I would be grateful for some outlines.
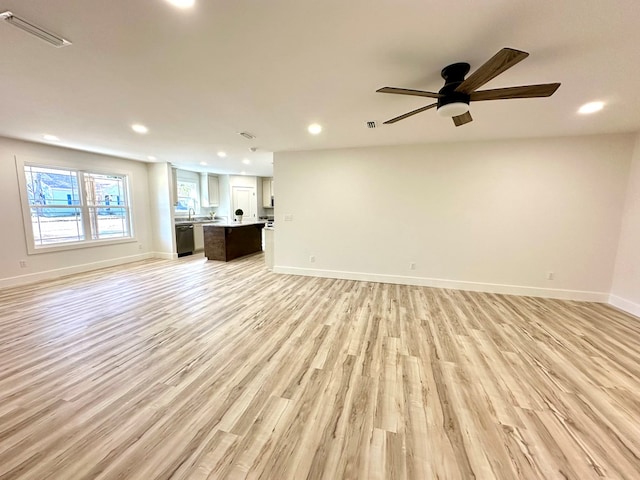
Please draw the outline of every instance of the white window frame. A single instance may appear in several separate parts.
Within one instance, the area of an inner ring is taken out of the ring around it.
[[[200,180],[200,176],[198,173],[179,169],[176,172],[176,195],[174,209],[174,215],[177,217],[184,217],[188,216],[188,211],[178,209],[179,199],[179,193],[178,183],[187,183],[194,184],[196,195],[194,199],[195,203],[193,208],[196,215],[200,214],[202,210],[201,200],[202,196]]]
[[[15,157],[16,168],[23,219],[23,224],[28,255],[101,246],[136,242],[134,223],[134,217],[131,190],[131,172],[114,169],[105,169],[99,166],[95,168],[87,168],[86,164],[82,166],[76,164],[60,161],[51,161],[39,159],[19,159]],[[53,169],[69,170],[77,173],[80,204],[74,207],[82,210],[82,220],[85,239],[36,246],[31,216],[31,206],[29,202],[28,189],[26,181],[25,166],[29,166]],[[93,205],[89,205],[87,201],[87,194],[84,174],[93,174],[123,177],[126,196],[126,207],[117,208],[128,208],[129,233],[128,237],[95,239],[91,238],[92,234],[91,215],[89,211],[93,208],[103,208]]]
[[[201,213],[200,212],[200,203],[199,199],[200,195],[200,188],[198,183],[190,179],[182,178],[177,179],[178,188],[177,186],[176,204],[174,208],[175,215],[186,215],[189,213],[177,208],[181,198],[188,198],[179,196],[180,190],[179,184],[184,183],[193,184],[195,187],[196,196],[197,197],[193,198],[194,202],[194,207],[192,207],[197,214]]]

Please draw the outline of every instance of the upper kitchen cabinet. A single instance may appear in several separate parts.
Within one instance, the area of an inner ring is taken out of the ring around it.
[[[201,200],[203,207],[218,207],[220,202],[219,187],[219,180],[218,176],[205,173],[201,173],[200,176],[201,183],[200,187],[201,191]]]
[[[262,178],[263,208],[274,208],[274,185],[273,178],[269,177],[268,178],[264,177],[266,178]]]
[[[209,201],[209,205],[215,207],[219,206],[220,201],[219,194],[219,177],[214,175],[208,175],[208,181]]]

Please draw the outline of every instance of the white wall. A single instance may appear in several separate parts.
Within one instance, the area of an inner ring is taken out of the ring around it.
[[[275,154],[274,175],[278,180],[278,201],[276,212],[275,271],[280,272],[557,297],[606,301],[611,287],[629,167],[634,144],[633,135],[602,136],[423,145],[302,152],[283,152]],[[554,280],[547,280],[547,272],[554,272]],[[293,221],[284,221],[285,215],[293,215]],[[415,262],[415,271],[408,267]]]
[[[145,164],[91,153],[8,139],[0,137],[0,203],[3,207],[1,215],[3,233],[0,237],[0,287],[22,284],[86,270],[137,260],[151,256],[154,247],[150,220],[148,177]],[[28,255],[16,169],[15,157],[32,161],[39,160],[84,168],[89,164],[101,170],[125,171],[129,174],[132,211],[134,220],[134,229],[135,239],[131,242]],[[19,261],[26,261],[27,267],[21,269]]]
[[[174,218],[174,205],[171,197],[172,185],[172,177],[171,164],[165,163],[147,164],[149,188],[150,214],[150,225],[153,232],[153,249],[155,257],[164,258],[177,258],[173,218]]]
[[[628,186],[621,232],[611,293],[611,303],[640,317],[640,134],[636,140]]]

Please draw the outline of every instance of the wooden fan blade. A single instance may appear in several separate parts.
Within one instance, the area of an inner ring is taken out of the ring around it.
[[[440,98],[442,95],[438,93],[425,91],[416,90],[400,88],[392,87],[384,87],[377,90],[376,92],[398,94],[409,95],[425,97],[434,98]]]
[[[437,106],[437,102],[424,107],[420,108],[399,116],[391,119],[383,123],[386,124],[391,124],[409,117],[427,110],[433,108]]]
[[[473,119],[470,113],[468,112],[465,113],[461,115],[452,117],[454,123],[456,127],[463,125],[472,121],[473,121]]]
[[[529,54],[525,52],[509,48],[503,48],[475,71],[457,87],[455,91],[469,94],[489,81],[526,58]]]
[[[470,95],[470,100],[475,101],[492,100],[505,99],[524,98],[547,97],[552,95],[558,89],[561,84],[559,83],[549,83],[551,84],[530,85],[495,89],[472,92]]]

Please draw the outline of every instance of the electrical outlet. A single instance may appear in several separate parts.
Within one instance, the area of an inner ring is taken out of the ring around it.
[[[409,264],[409,269],[411,270],[415,270],[416,268],[416,264],[412,262],[410,263]]]
[[[293,214],[285,214],[284,217],[284,221],[293,221]]]
[[[139,250],[142,250],[143,249],[143,245],[141,244],[138,245]]]
[[[554,280],[554,272],[548,272],[547,275],[547,280]]]
[[[316,260],[314,255],[312,255],[309,257],[309,261],[312,263],[315,263],[315,259]]]
[[[21,268],[26,268],[27,266],[27,262],[25,260],[21,260],[20,262],[19,260],[19,264]]]

